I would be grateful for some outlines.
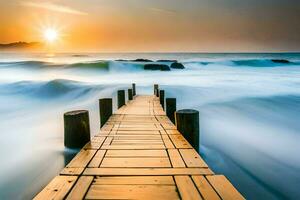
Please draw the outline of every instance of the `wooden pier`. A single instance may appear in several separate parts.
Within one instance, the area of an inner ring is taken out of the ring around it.
[[[100,133],[93,137],[65,168],[61,171],[60,175],[55,177],[35,198],[43,200],[48,199],[150,199],[156,200],[175,199],[202,199],[213,200],[218,199],[233,200],[244,199],[241,195],[223,175],[215,175],[195,150],[177,130],[175,125],[170,121],[161,107],[159,99],[155,96],[137,96],[131,101],[130,101],[109,118],[108,122],[101,128]]]

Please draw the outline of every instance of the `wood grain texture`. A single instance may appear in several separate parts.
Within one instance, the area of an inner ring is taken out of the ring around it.
[[[178,193],[176,192],[176,188],[175,186],[165,185],[92,185],[86,196],[86,199],[144,199],[148,200],[153,199],[174,200],[179,199]]]
[[[188,168],[189,167],[208,167],[207,165],[200,156],[194,149],[179,149],[180,153],[182,156],[184,161]]]
[[[220,200],[220,198],[216,192],[208,182],[204,176],[194,175],[192,178],[199,191],[203,197],[204,199],[213,200]]]
[[[93,176],[81,176],[76,183],[76,184],[73,188],[69,194],[66,199],[69,200],[80,200],[84,198],[94,178]]]
[[[117,176],[109,177],[101,177],[97,176],[95,179],[93,184],[100,185],[131,185],[135,184],[142,185],[175,185],[175,183],[172,176],[121,176],[115,177]]]
[[[221,175],[216,175],[212,176],[207,176],[207,178],[210,183],[218,193],[221,197],[224,200],[233,200],[231,199],[238,200],[244,200],[243,196],[239,193],[227,179],[225,176]]]
[[[189,176],[175,176],[175,181],[177,186],[180,193],[181,199],[184,200],[201,200],[202,198],[198,191],[193,182]]]
[[[186,167],[186,166],[178,150],[176,149],[169,149],[168,151],[171,162],[173,167],[175,168],[182,167],[180,168],[184,167],[182,168]]]
[[[68,192],[74,184],[77,179],[77,176],[57,176],[33,199],[38,200],[43,200],[48,199],[59,200],[64,199]]]
[[[90,168],[86,168],[83,173],[83,175],[96,175],[115,176],[113,175],[120,176],[127,176],[131,175],[135,176],[144,175],[163,175],[161,176],[170,175],[212,175],[213,173],[210,169],[206,168],[139,168]]]

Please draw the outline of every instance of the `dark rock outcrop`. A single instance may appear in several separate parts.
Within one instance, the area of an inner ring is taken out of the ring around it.
[[[139,58],[139,59],[132,60],[118,59],[114,61],[125,62],[154,62],[152,60]]]
[[[172,63],[170,67],[174,69],[184,69],[185,68],[183,64],[181,63],[176,62]]]
[[[176,62],[177,63],[179,61],[175,60],[157,60],[157,62],[173,62],[171,63]]]
[[[271,61],[275,63],[278,63],[287,64],[291,62],[289,60],[281,59],[272,59]]]
[[[157,70],[166,71],[170,71],[170,67],[168,65],[160,64],[145,64],[144,67],[145,70]]]
[[[139,59],[132,60],[132,61],[137,62],[154,62],[152,60],[139,58]]]

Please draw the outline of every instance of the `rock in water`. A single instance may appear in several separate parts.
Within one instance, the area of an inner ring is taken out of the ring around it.
[[[287,64],[291,62],[289,60],[281,59],[272,59],[271,61],[275,63],[278,63]]]
[[[170,67],[174,69],[184,69],[185,68],[183,64],[181,63],[176,62],[172,63]]]
[[[139,58],[139,59],[132,60],[135,62],[154,62],[152,60]]]
[[[157,60],[157,62],[173,62],[171,63],[176,62],[177,63],[179,61],[175,60]]]
[[[157,70],[166,71],[170,71],[170,67],[168,65],[160,64],[145,64],[144,67],[145,70]]]

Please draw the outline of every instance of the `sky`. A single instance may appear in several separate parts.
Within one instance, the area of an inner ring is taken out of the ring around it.
[[[86,51],[109,52],[265,52],[300,51],[300,0],[0,0],[0,43],[7,43],[19,41],[33,42],[37,41],[44,42],[44,31],[50,28],[58,31],[58,40],[50,46],[59,51]]]

